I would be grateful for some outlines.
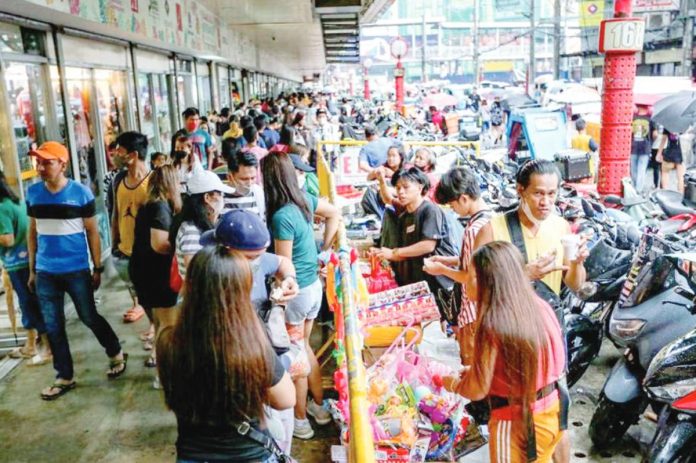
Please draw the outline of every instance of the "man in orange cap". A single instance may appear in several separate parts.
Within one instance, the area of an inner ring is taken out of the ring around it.
[[[40,392],[43,400],[53,400],[63,395],[75,387],[73,364],[65,329],[64,296],[66,292],[70,295],[80,319],[94,333],[110,360],[106,376],[113,378],[120,376],[126,369],[127,354],[122,353],[119,340],[109,323],[97,312],[93,292],[100,286],[102,270],[98,226],[95,214],[95,198],[87,187],[66,177],[65,172],[69,157],[67,148],[58,142],[48,141],[29,154],[36,158],[37,169],[43,181],[30,186],[26,196],[29,218],[28,243],[30,271],[29,286],[36,291],[45,321],[49,341],[53,354],[53,364],[57,373],[54,383]],[[90,253],[94,267],[90,271]]]

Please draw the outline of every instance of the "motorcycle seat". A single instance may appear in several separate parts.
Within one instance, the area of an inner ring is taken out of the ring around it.
[[[653,198],[669,218],[681,214],[692,214],[696,213],[695,209],[684,204],[684,200],[683,195],[675,191],[667,190],[655,190],[652,195]]]

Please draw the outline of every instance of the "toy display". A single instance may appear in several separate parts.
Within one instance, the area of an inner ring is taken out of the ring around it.
[[[484,444],[485,440],[481,437],[476,426],[465,410],[463,397],[444,390],[441,378],[455,373],[448,367],[414,352],[415,341],[406,342],[408,331],[414,329],[409,325],[378,361],[367,370],[368,386],[367,398],[370,404],[370,411],[377,461],[399,463],[403,462],[452,461]],[[340,404],[333,403],[334,416],[340,415]],[[343,416],[338,422],[344,425],[347,421]],[[349,440],[347,433],[343,431],[342,436]]]
[[[377,325],[386,326],[404,326],[437,320],[440,318],[435,300],[426,282],[420,282],[412,284],[369,295],[369,307],[360,313],[360,319],[364,327]]]

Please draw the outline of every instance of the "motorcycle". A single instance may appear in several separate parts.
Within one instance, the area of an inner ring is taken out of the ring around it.
[[[651,463],[684,462],[696,463],[696,330],[693,330],[664,347],[653,360],[648,369],[644,383],[644,388],[650,400],[663,405],[658,422],[658,427],[650,446],[650,453],[646,460]],[[696,293],[687,294],[691,301],[689,309],[692,313],[696,311]]]
[[[565,331],[568,361],[567,383],[569,387],[574,385],[586,371],[590,364],[599,354],[606,329],[607,322],[614,309],[632,262],[632,252],[611,246],[604,237],[590,249],[590,254],[585,263],[587,281],[576,295],[565,287],[561,294],[561,300],[565,308]]]
[[[614,366],[605,382],[589,427],[589,434],[594,445],[599,448],[606,447],[621,438],[630,426],[637,421],[650,402],[641,385],[651,361],[662,347],[696,327],[696,315],[685,309],[692,302],[684,295],[684,289],[688,285],[677,260],[669,256],[674,253],[688,250],[689,241],[677,235],[659,236],[656,229],[648,227],[644,234],[618,301],[616,309],[611,314],[608,333],[610,339],[618,347],[625,350],[624,354]]]

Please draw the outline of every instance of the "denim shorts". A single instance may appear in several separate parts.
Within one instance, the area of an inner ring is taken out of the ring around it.
[[[286,307],[285,314],[287,324],[296,325],[302,324],[306,321],[314,320],[317,316],[321,307],[323,291],[321,280],[317,279],[314,283],[300,290],[299,294],[288,302]]]

